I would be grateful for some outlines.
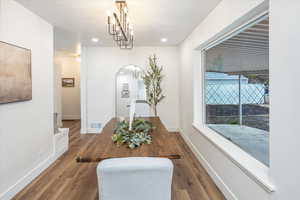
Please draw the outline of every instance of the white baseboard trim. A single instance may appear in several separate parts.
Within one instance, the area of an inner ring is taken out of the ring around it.
[[[83,134],[100,134],[102,132],[102,128],[91,128],[85,129],[87,128],[81,128],[80,133]]]
[[[86,133],[87,134],[100,134],[102,132],[102,128],[98,129],[99,128],[89,128]]]
[[[62,120],[77,120],[81,119],[81,116],[79,115],[63,115]]]
[[[196,147],[192,142],[189,137],[184,134],[182,130],[181,129],[180,134],[191,149],[199,161],[201,163],[208,173],[213,180],[214,182],[224,195],[225,196],[227,200],[238,200],[238,199],[217,173],[209,163],[199,151]]]
[[[43,161],[37,166],[31,170],[24,176],[20,179],[13,185],[0,195],[0,200],[9,200],[13,198],[13,197],[30,183],[52,164],[64,153],[68,150],[68,137],[69,129],[65,128],[61,129],[59,129],[60,131],[61,132],[53,136],[53,148],[54,146],[53,152],[48,158]]]
[[[31,182],[38,176],[46,169],[56,160],[54,155],[52,153],[52,155],[42,162],[36,167],[34,168],[30,171],[24,176],[20,179],[6,191],[4,193],[0,194],[0,200],[9,200],[11,199],[19,192]]]
[[[177,128],[168,128],[168,131],[171,132],[179,132],[179,129]]]
[[[81,134],[86,134],[87,133],[87,129],[83,128],[81,128],[80,131]]]

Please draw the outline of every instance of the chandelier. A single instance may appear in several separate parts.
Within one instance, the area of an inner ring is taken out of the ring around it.
[[[113,39],[121,49],[132,49],[133,47],[133,38],[134,34],[132,25],[128,16],[128,8],[126,2],[127,1],[121,0],[120,0],[115,1],[117,11],[112,13],[108,10],[108,32],[111,36],[112,34]]]

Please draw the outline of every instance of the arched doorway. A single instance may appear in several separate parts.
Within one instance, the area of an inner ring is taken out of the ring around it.
[[[142,117],[149,116],[150,109],[146,101],[146,91],[144,83],[142,77],[143,71],[140,67],[133,65],[127,65],[120,68],[116,75],[116,117],[128,117],[129,113],[130,103],[132,99],[136,99],[137,104],[136,105],[136,117]]]

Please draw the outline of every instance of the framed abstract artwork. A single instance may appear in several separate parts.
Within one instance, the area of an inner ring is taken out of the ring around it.
[[[32,85],[31,62],[31,50],[10,44],[0,41],[0,104],[2,104],[14,102],[27,101],[32,99]]]

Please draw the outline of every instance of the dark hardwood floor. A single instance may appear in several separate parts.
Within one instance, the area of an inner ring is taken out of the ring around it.
[[[64,127],[70,127],[70,143],[69,150],[56,161],[30,184],[14,197],[15,200],[52,200],[56,199],[65,200],[98,200],[98,195],[96,171],[97,163],[76,163],[75,158],[77,154],[87,148],[96,139],[97,135],[93,134],[84,135],[80,135],[80,121],[64,121]],[[172,160],[175,166],[172,189],[172,200],[224,200],[225,198],[215,185],[205,170],[198,161],[184,141],[178,133],[174,133],[176,136],[176,144],[183,158],[179,160]],[[99,145],[98,149],[101,149],[101,145]]]

